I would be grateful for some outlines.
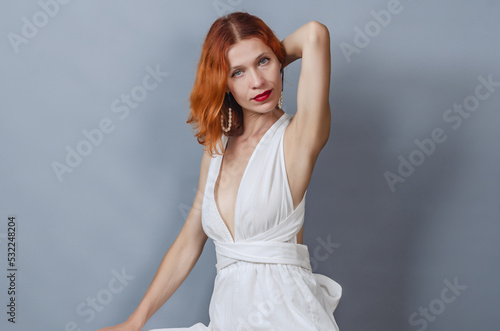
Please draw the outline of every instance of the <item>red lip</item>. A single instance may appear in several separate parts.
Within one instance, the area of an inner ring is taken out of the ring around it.
[[[254,100],[261,102],[262,101],[266,100],[270,95],[272,91],[273,90],[269,90],[265,91],[266,92],[260,94],[255,97],[254,96]]]

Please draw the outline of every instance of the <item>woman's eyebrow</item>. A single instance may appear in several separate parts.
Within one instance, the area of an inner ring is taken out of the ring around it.
[[[270,52],[265,51],[267,52],[264,52],[258,55],[255,59],[256,60],[263,56],[264,55],[265,55]],[[243,67],[243,65],[238,65],[231,67],[230,71],[231,70],[237,69]]]

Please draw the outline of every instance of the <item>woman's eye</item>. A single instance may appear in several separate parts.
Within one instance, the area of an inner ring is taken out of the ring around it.
[[[237,70],[233,72],[232,77],[236,76],[240,76],[238,75],[242,72],[239,70]]]
[[[260,64],[265,64],[271,59],[267,58],[263,58],[260,60]]]

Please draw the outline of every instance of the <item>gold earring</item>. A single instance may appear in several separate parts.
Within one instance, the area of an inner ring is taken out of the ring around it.
[[[284,75],[282,67],[280,70],[282,81],[282,89],[280,97],[278,101],[278,104],[277,105],[280,110],[282,110],[283,102],[283,86],[284,88],[283,84],[284,80],[283,81]]]
[[[227,128],[224,128],[223,121],[223,117],[221,112],[221,126],[223,131],[226,132],[230,131],[232,123],[232,117],[231,100],[229,93],[228,95],[229,100],[229,104],[228,111],[229,109],[228,118],[228,124],[229,124]]]
[[[281,91],[281,95],[278,101],[278,108],[281,109],[282,109],[283,103],[283,91]]]

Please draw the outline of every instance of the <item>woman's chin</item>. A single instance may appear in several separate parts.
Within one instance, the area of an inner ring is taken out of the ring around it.
[[[255,112],[264,113],[265,113],[278,109],[277,105],[278,101],[276,100],[265,100],[267,101],[263,102],[256,106],[252,106],[251,108],[246,108]]]

